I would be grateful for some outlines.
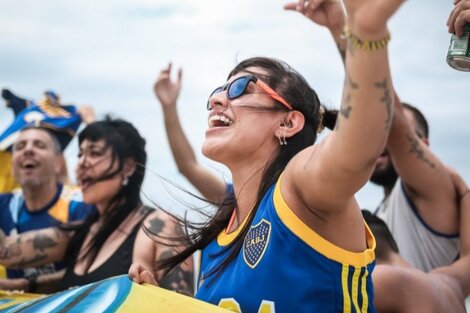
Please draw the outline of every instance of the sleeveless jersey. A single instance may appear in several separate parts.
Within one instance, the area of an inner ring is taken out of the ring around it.
[[[80,190],[75,187],[58,185],[57,192],[51,201],[38,211],[31,212],[27,209],[23,193],[20,188],[12,193],[0,195],[0,227],[6,235],[13,235],[33,230],[56,226],[71,222],[84,220],[95,208],[91,205],[86,204],[81,201],[82,197]],[[7,273],[8,278],[18,278],[27,275],[48,274],[64,267],[62,261],[54,264],[49,264],[41,267],[29,268],[22,270],[8,270]]]
[[[426,272],[430,271],[435,268],[450,265],[456,260],[459,254],[459,239],[458,235],[449,235],[440,233],[432,229],[421,217],[413,202],[407,195],[401,180],[398,179],[390,195],[376,211],[377,216],[383,219],[389,228],[397,244],[401,256],[408,262],[418,268]]]
[[[279,180],[276,185],[271,187],[262,200],[245,238],[242,248],[236,258],[219,274],[207,275],[219,265],[228,253],[224,249],[237,235],[243,224],[234,232],[227,235],[224,231],[202,251],[199,278],[199,288],[196,294],[196,298],[242,313],[273,312],[320,313],[341,312],[376,312],[373,303],[373,290],[371,273],[375,265],[374,258],[375,239],[365,223],[365,233],[369,249],[361,253],[350,252],[332,244],[320,236],[298,218],[287,205],[280,193]]]

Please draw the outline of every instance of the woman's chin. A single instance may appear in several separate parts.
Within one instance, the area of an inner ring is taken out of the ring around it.
[[[226,145],[222,145],[220,142],[216,143],[215,141],[206,139],[203,144],[202,147],[202,154],[209,159],[210,159],[217,162],[223,163],[224,155],[225,154],[227,149]]]

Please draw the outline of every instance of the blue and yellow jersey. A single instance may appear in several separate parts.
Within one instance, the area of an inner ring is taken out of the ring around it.
[[[369,249],[361,253],[350,252],[332,244],[320,236],[298,218],[287,205],[281,194],[278,181],[263,198],[244,241],[243,246],[235,260],[228,265],[220,275],[206,276],[223,261],[227,254],[223,249],[234,240],[244,223],[234,232],[226,235],[224,231],[202,251],[199,278],[199,288],[196,294],[196,298],[242,313],[295,312],[320,312],[324,313],[335,312],[341,313],[376,312],[373,303],[373,290],[371,274],[375,265],[374,258],[375,239],[365,223],[365,230]]]
[[[31,212],[27,209],[22,191],[19,189],[7,194],[0,194],[0,229],[7,235],[12,235],[28,231],[51,227],[72,222],[84,220],[90,214],[96,210],[93,206],[83,203],[81,193],[77,187],[58,185],[57,192],[51,201],[38,211]],[[17,270],[8,270],[8,278],[23,277],[23,271]],[[47,271],[52,271],[65,267],[60,263],[56,263],[55,267],[48,267]]]

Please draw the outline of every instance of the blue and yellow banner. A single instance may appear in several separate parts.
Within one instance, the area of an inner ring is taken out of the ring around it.
[[[225,313],[232,312],[227,310],[172,291],[146,284],[142,285],[132,282],[126,274],[87,285],[71,289],[47,296],[28,294],[20,294],[0,292],[0,313],[12,313],[17,312],[30,313],[64,313],[101,312],[106,313],[110,312],[127,313],[133,312],[152,313]]]

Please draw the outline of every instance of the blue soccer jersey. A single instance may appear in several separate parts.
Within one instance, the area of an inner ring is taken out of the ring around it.
[[[22,191],[17,189],[13,193],[5,194],[0,194],[0,227],[6,235],[12,235],[25,232],[59,225],[83,220],[96,209],[93,206],[83,203],[80,190],[74,187],[58,185],[57,192],[51,201],[45,206],[39,210],[31,212],[27,209]],[[63,262],[45,266],[37,272],[41,273],[49,273],[64,267]],[[7,274],[9,278],[23,277],[25,272],[21,270],[8,270]],[[27,269],[27,273],[34,269]]]
[[[332,244],[320,236],[298,218],[287,205],[281,194],[278,182],[264,197],[246,236],[241,250],[234,261],[227,266],[220,275],[206,276],[219,265],[227,254],[223,249],[235,239],[243,224],[235,232],[228,234],[222,233],[202,251],[199,278],[199,288],[196,294],[196,298],[242,313],[294,312],[298,313],[361,312],[376,312],[373,303],[373,290],[371,274],[375,264],[374,259],[375,239],[365,223],[365,231],[369,249],[361,253],[350,252]]]

